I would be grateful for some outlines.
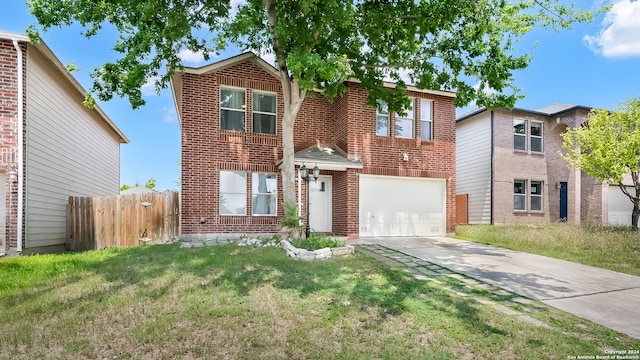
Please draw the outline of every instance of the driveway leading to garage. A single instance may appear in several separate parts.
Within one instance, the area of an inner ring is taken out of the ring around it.
[[[436,238],[366,238],[364,242],[379,244],[448,268],[452,270],[555,307],[640,339],[640,277],[542,256],[444,237]]]

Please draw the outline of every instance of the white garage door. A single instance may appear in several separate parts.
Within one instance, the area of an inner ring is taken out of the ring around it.
[[[625,194],[620,190],[618,186],[609,186],[608,193],[608,225],[614,225],[631,226],[631,217],[633,208],[633,204]],[[627,187],[630,193],[634,193],[633,187]]]
[[[429,179],[410,177],[397,177],[360,175],[359,202],[360,236],[435,236],[444,235],[446,230],[445,199],[446,192],[444,179]]]

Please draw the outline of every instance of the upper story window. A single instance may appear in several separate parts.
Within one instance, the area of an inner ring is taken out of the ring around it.
[[[530,148],[532,152],[543,152],[543,122],[538,122],[530,121]]]
[[[252,173],[252,215],[277,215],[277,174],[259,173]]]
[[[402,117],[396,113],[395,124],[395,134],[396,138],[415,138],[415,120],[414,105],[414,101],[415,100],[411,99],[410,107],[406,110],[406,114]]]
[[[525,151],[529,150],[532,152],[543,152],[543,123],[536,121],[530,121],[518,119],[514,119],[513,123],[514,133],[514,150],[520,150]]]
[[[241,89],[225,88],[220,88],[220,129],[245,132],[246,102],[245,91]]]
[[[276,100],[276,94],[271,93],[253,92],[252,114],[253,116],[253,133],[276,134],[277,121]]]
[[[389,136],[389,114],[387,105],[384,101],[378,100],[376,108],[376,136]]]
[[[425,99],[421,99],[420,106],[420,136],[421,140],[433,140],[432,136],[433,110],[432,108],[433,102]]]
[[[219,175],[220,189],[219,205],[221,215],[246,215],[246,172],[220,171]]]

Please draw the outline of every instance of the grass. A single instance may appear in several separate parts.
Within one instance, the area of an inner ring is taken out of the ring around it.
[[[640,233],[624,227],[609,227],[579,226],[563,223],[532,226],[522,225],[499,226],[485,225],[473,225],[459,226],[455,229],[457,238],[562,259],[634,275],[640,275]]]
[[[156,245],[133,248],[0,259],[0,359],[167,359],[171,358],[262,359],[475,359],[563,359],[575,355],[601,355],[607,350],[640,348],[640,341],[548,307],[542,307],[535,317],[549,324],[549,328],[541,328],[497,312],[493,307],[456,294],[433,282],[417,280],[405,272],[358,253],[324,261],[304,262],[292,260],[277,248],[223,246],[181,249],[176,245]]]

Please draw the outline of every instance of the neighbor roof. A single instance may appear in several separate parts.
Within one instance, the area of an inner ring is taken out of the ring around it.
[[[71,75],[60,61],[42,39],[36,44],[31,44],[29,37],[23,34],[0,30],[0,39],[11,40],[15,40],[21,43],[26,43],[39,51],[63,76],[73,87],[76,91],[84,97],[87,92],[77,80],[76,78]],[[129,139],[124,134],[97,104],[93,109],[113,131],[117,134],[120,139],[120,143],[129,143]]]
[[[504,110],[538,116],[547,117],[554,117],[567,112],[577,110],[582,110],[589,111],[593,108],[587,106],[579,105],[571,105],[554,103],[537,110],[533,110],[521,108],[514,108],[510,109],[506,108],[499,108],[500,110]],[[456,118],[456,123],[461,122],[470,118],[474,116],[482,113],[490,109],[483,107],[471,111],[464,114]]]

